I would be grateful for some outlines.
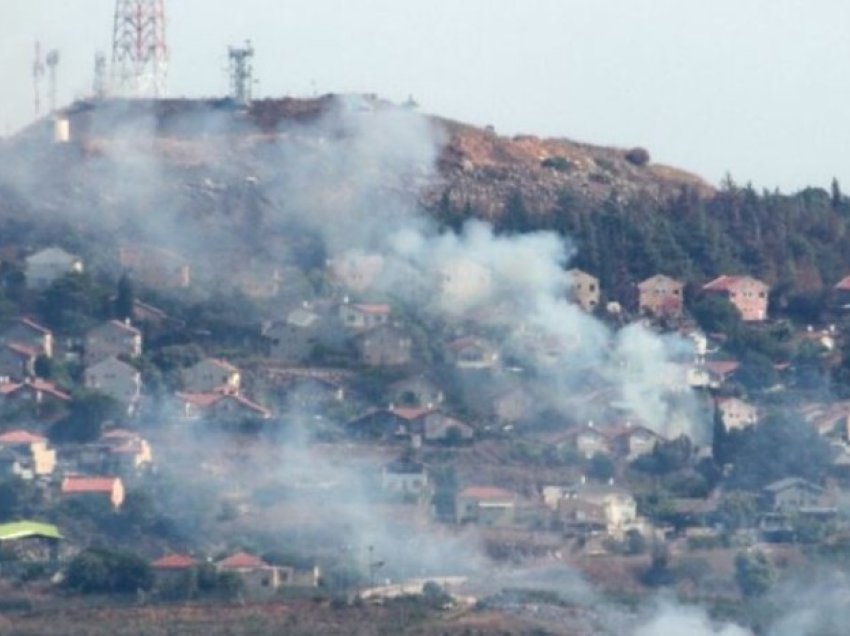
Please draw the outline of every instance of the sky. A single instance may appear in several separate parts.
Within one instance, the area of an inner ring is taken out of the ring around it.
[[[170,57],[169,96],[210,96],[227,94],[227,46],[251,39],[255,49],[255,97],[302,96],[332,92],[367,92],[400,102],[412,94],[423,111],[481,125],[492,124],[500,134],[528,133],[606,145],[647,147],[655,161],[687,169],[717,185],[728,171],[736,182],[789,192],[811,185],[827,187],[834,176],[850,190],[850,120],[845,109],[850,95],[850,1],[834,0],[241,0],[165,0]],[[58,92],[62,105],[91,92],[95,51],[110,53],[115,0],[0,0],[0,134],[12,134],[34,118],[31,72],[34,41],[60,52]]]

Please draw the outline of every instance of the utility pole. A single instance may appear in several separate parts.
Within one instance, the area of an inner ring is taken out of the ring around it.
[[[112,89],[127,97],[159,97],[165,94],[167,73],[168,51],[166,40],[166,22],[164,0],[116,0],[113,35],[112,66]]]

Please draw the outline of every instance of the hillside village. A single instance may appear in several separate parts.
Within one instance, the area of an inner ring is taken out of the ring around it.
[[[506,329],[502,306],[450,318],[413,313],[373,286],[384,265],[380,255],[354,254],[329,260],[320,275],[291,269],[230,281],[232,290],[209,297],[196,295],[192,260],[160,247],[133,246],[99,254],[97,266],[58,243],[25,249],[2,244],[2,329],[0,333],[0,518],[1,576],[8,580],[62,583],[82,593],[108,589],[84,568],[87,562],[127,566],[112,550],[129,551],[138,567],[124,589],[151,589],[161,595],[217,593],[259,598],[296,589],[337,593],[384,578],[409,576],[377,543],[367,554],[338,554],[307,537],[283,547],[273,540],[334,525],[354,475],[365,491],[369,514],[405,521],[423,533],[463,535],[472,530],[495,561],[564,560],[594,575],[598,563],[638,563],[631,575],[637,585],[653,586],[688,577],[704,592],[723,595],[724,554],[761,554],[787,546],[845,546],[850,526],[841,505],[850,477],[850,400],[838,389],[849,362],[845,332],[850,276],[835,283],[824,303],[825,324],[803,324],[772,306],[770,285],[742,272],[722,272],[697,284],[666,271],[637,282],[631,296],[613,296],[590,271],[563,270],[570,302],[615,328],[637,322],[682,344],[662,365],[673,394],[684,385],[708,436],[669,435],[625,406],[615,386],[592,382],[566,396],[571,408],[555,410],[538,391],[528,359],[544,367],[569,361],[572,345],[530,327],[519,334]],[[353,472],[308,478],[303,487],[273,476],[296,443],[338,465],[361,458]],[[487,266],[473,261],[447,264],[434,288],[449,303],[490,281]],[[681,563],[707,558],[706,572],[682,572]],[[274,491],[294,507],[275,512]],[[774,363],[773,349],[787,352],[787,358]]]

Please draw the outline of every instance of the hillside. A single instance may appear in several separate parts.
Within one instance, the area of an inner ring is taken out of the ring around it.
[[[597,274],[614,297],[628,294],[635,281],[658,271],[678,274],[695,283],[725,271],[758,275],[787,293],[816,292],[833,283],[850,270],[850,242],[845,229],[850,209],[837,187],[832,194],[815,188],[791,196],[756,192],[729,182],[718,192],[694,175],[650,162],[647,151],[609,148],[530,136],[503,137],[494,132],[435,117],[421,117],[374,97],[328,97],[255,101],[246,111],[227,100],[184,100],[79,102],[64,111],[70,123],[71,144],[52,144],[52,121],[41,120],[0,145],[0,216],[22,224],[40,218],[52,219],[39,230],[48,234],[67,221],[83,232],[103,233],[113,240],[142,240],[169,245],[202,260],[211,248],[240,262],[261,263],[265,257],[286,253],[318,263],[322,255],[302,232],[293,251],[292,229],[304,221],[280,214],[296,204],[340,210],[339,200],[359,187],[335,161],[333,144],[345,139],[373,113],[384,114],[390,124],[372,136],[374,148],[354,148],[374,179],[393,195],[413,196],[442,223],[457,228],[469,217],[486,218],[502,231],[553,230],[571,239],[578,248],[577,264]],[[395,144],[428,146],[402,171],[395,171]],[[393,129],[394,118],[421,118],[424,138],[407,138],[409,130]],[[312,184],[327,178],[306,203],[303,184],[294,183],[304,165]],[[195,254],[194,237],[204,234],[202,254]]]

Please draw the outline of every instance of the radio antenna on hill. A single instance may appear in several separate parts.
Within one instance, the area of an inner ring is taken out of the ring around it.
[[[36,118],[40,115],[41,107],[41,82],[45,72],[45,68],[42,56],[40,42],[36,41],[35,46],[34,59],[32,67],[32,71],[34,88],[34,110]]]
[[[59,64],[60,58],[58,50],[54,49],[48,52],[46,56],[46,64],[48,68],[48,88],[49,108],[51,113],[56,111],[57,103],[57,68]]]
[[[93,92],[95,97],[102,100],[106,95],[107,91],[107,68],[106,57],[103,52],[98,51],[95,55],[94,66]]]
[[[244,47],[229,47],[228,51],[229,61],[229,69],[231,96],[236,102],[242,105],[247,105],[252,100],[253,74],[252,60],[254,55],[254,50],[250,40],[246,40]]]
[[[166,24],[164,0],[116,0],[114,23],[112,60],[113,90],[124,96],[133,97],[158,97],[164,95],[167,75],[168,50],[166,42]]]

